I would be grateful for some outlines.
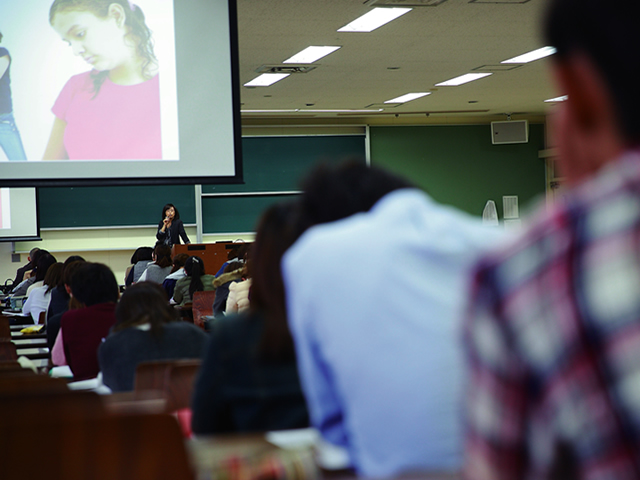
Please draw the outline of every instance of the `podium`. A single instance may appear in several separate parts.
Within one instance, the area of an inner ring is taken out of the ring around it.
[[[195,244],[185,244],[174,245],[172,251],[172,257],[180,253],[185,253],[190,256],[197,256],[203,260],[206,274],[215,275],[220,268],[227,260],[227,254],[228,250],[239,244],[231,242],[217,242],[219,243]]]

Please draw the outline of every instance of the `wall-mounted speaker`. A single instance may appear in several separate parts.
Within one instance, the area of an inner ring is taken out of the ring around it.
[[[528,142],[528,120],[521,120],[515,121],[507,121],[491,122],[492,144],[503,144],[526,143]]]

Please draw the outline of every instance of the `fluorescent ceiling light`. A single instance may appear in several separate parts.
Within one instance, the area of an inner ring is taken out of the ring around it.
[[[412,10],[411,8],[373,8],[372,10],[339,29],[338,32],[370,32],[386,24]]]
[[[244,84],[244,86],[248,87],[269,86],[290,75],[289,73],[266,73],[260,75],[254,79],[249,82]]]
[[[501,62],[502,64],[511,63],[518,63],[522,64],[531,62],[551,55],[557,52],[554,47],[547,46],[521,55]]]
[[[310,46],[284,61],[283,63],[306,64],[310,64],[326,56],[340,48],[340,46]]]
[[[456,86],[464,84],[493,74],[491,73],[470,73],[436,84],[436,86]]]
[[[431,92],[420,92],[418,93],[409,93],[384,102],[385,103],[405,103],[431,94]]]
[[[546,102],[550,102],[548,103],[557,102],[562,102],[567,100],[568,98],[568,96],[566,95],[562,95],[564,96],[561,96],[545,100],[543,101]]]

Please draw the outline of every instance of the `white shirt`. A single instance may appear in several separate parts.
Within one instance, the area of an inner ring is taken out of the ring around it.
[[[48,286],[45,285],[41,286],[37,286],[33,288],[23,306],[22,312],[26,314],[30,313],[35,323],[38,323],[40,313],[48,310],[49,305],[51,298],[51,291],[47,292]]]
[[[502,236],[502,231],[482,226],[481,220],[436,203],[419,190],[401,189],[386,195],[371,210],[334,223],[315,226],[306,232],[283,257],[283,274],[285,282],[289,322],[296,345],[300,375],[312,422],[329,442],[346,447],[359,475],[388,478],[410,470],[460,469],[462,460],[462,434],[461,423],[463,380],[463,357],[459,339],[459,328],[466,297],[471,268],[481,252]]]

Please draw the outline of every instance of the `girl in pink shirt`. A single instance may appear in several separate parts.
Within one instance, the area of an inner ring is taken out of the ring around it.
[[[50,9],[49,19],[53,28],[71,47],[74,54],[80,56],[91,66],[92,70],[72,77],[63,88],[52,109],[56,117],[43,159],[101,160],[116,159],[162,159],[158,65],[153,50],[150,32],[141,9],[125,0],[55,0]]]

